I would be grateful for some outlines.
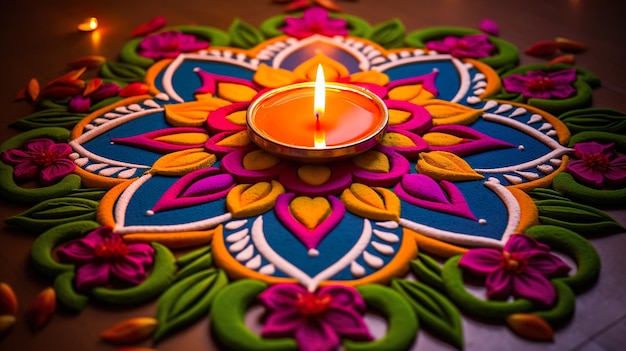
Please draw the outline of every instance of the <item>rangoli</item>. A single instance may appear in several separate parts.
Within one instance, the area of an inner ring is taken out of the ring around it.
[[[122,321],[101,334],[104,340],[131,345],[151,337],[157,343],[203,318],[210,318],[213,338],[226,349],[249,350],[353,350],[408,349],[422,328],[455,347],[464,348],[461,314],[506,324],[523,338],[552,341],[553,329],[573,318],[577,292],[594,284],[599,274],[599,258],[586,235],[621,232],[625,229],[597,206],[626,202],[625,115],[617,111],[588,107],[599,78],[584,69],[564,62],[518,66],[519,50],[494,32],[494,22],[480,28],[437,27],[407,32],[397,19],[373,26],[359,18],[311,6],[302,13],[272,16],[256,28],[238,19],[228,31],[201,25],[166,27],[162,18],[138,28],[135,38],[122,47],[119,62],[90,57],[74,62],[77,69],[39,89],[31,83],[24,96],[38,102],[39,110],[12,125],[25,131],[1,145],[2,196],[32,206],[28,211],[7,220],[8,224],[39,233],[33,244],[30,261],[53,285],[44,295],[77,312],[94,303],[124,306],[157,301],[154,315]],[[327,80],[367,88],[383,100],[389,112],[389,124],[381,142],[372,149],[342,161],[322,163],[290,160],[260,148],[247,137],[246,112],[252,101],[271,89],[313,80],[320,64]],[[375,338],[363,318],[366,313],[379,313],[387,321],[386,334]],[[254,305],[264,309],[261,333],[253,332],[245,322],[245,314]],[[46,309],[35,308],[30,319],[36,329],[46,325]],[[3,315],[12,315],[10,286],[2,285]],[[96,78],[83,79],[81,66],[99,67]],[[562,255],[569,256],[576,266],[567,265]]]

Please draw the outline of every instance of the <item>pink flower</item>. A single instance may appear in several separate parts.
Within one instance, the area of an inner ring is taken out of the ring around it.
[[[42,185],[47,186],[54,184],[67,175],[73,172],[75,168],[74,162],[67,157],[72,151],[71,147],[65,143],[56,143],[50,139],[34,139],[26,142],[21,149],[11,149],[0,153],[0,159],[7,164],[14,166],[13,174],[16,179],[23,180],[38,178]]]
[[[626,183],[626,156],[618,156],[614,150],[614,143],[603,145],[596,142],[579,143],[574,145],[574,155],[575,159],[568,163],[567,170],[578,180],[583,183],[596,187],[601,187],[604,185],[620,185]]]
[[[576,69],[565,69],[553,72],[545,72],[541,70],[529,71],[525,75],[517,74],[513,74],[507,77],[503,78],[502,82],[505,90],[509,92],[520,93],[527,99],[531,98],[550,99],[551,97],[562,99],[568,98],[576,92],[572,84],[576,79]]]
[[[555,301],[557,296],[554,287],[547,277],[565,276],[571,269],[561,259],[549,253],[549,248],[545,245],[538,242],[533,238],[523,234],[515,234],[508,240],[502,251],[490,248],[482,248],[469,250],[463,256],[459,263],[460,267],[478,276],[486,276],[486,284],[488,299],[505,299],[512,295],[517,298],[525,298],[539,303],[546,306],[551,306]]]
[[[154,250],[150,245],[141,243],[126,244],[118,233],[113,233],[111,227],[100,227],[87,234],[84,238],[67,243],[56,252],[62,261],[77,264],[76,281],[77,289],[83,290],[99,286],[105,286],[111,283],[112,278],[134,285],[141,283],[146,278],[148,269],[152,266]]]
[[[333,19],[329,18],[328,11],[317,7],[312,7],[305,11],[302,18],[285,18],[285,27],[281,28],[284,33],[296,38],[301,39],[317,34],[325,36],[334,36],[338,35],[343,36],[348,35],[347,22],[343,19]]]
[[[426,47],[431,50],[434,50],[440,53],[446,53],[458,58],[481,58],[490,56],[495,50],[495,46],[488,41],[487,35],[483,34],[477,34],[461,37],[449,36],[440,41],[433,41],[426,43]]]
[[[362,314],[365,310],[365,304],[362,298],[354,288],[338,285],[321,287],[317,293],[313,293],[298,285],[285,283],[271,286],[259,296],[260,302],[270,311],[261,334],[265,337],[294,337],[301,351],[316,351],[335,350],[340,344],[340,337],[356,340],[373,340],[363,320]]]
[[[144,38],[139,45],[139,55],[149,58],[157,60],[165,58],[175,58],[181,53],[195,51],[208,48],[210,44],[206,41],[198,40],[194,35],[186,34],[176,31],[169,31],[150,35]]]
[[[478,28],[483,32],[490,35],[497,36],[499,35],[499,25],[494,21],[490,19],[487,18],[480,20]]]

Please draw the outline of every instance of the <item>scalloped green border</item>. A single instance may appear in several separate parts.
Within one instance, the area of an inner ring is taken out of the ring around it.
[[[429,41],[442,39],[447,36],[462,36],[476,34],[486,34],[478,30],[468,28],[447,26],[417,30],[410,33],[405,37],[405,43],[410,46],[418,48],[425,48],[425,43]],[[479,59],[477,60],[495,68],[502,68],[514,65],[519,61],[519,51],[516,46],[502,39],[487,34],[489,41],[497,47],[498,55]]]
[[[43,233],[34,241],[31,249],[30,258],[35,268],[43,274],[49,277],[54,277],[65,272],[74,271],[75,265],[71,264],[61,263],[55,260],[52,256],[52,252],[55,247],[64,242],[83,237],[87,232],[100,227],[99,223],[92,221],[78,221],[57,226]]]
[[[623,206],[626,201],[626,188],[616,189],[612,190],[592,188],[578,183],[572,175],[568,173],[559,173],[553,180],[552,185],[554,189],[566,196],[574,199],[583,201],[592,204],[602,206],[618,205]]]
[[[275,339],[269,339],[263,338],[249,330],[245,323],[245,315],[249,307],[255,303],[259,294],[266,290],[268,285],[263,282],[249,279],[245,279],[234,282],[227,286],[218,293],[213,302],[211,313],[211,325],[214,334],[218,341],[229,349],[236,350],[281,351],[290,351],[299,349],[294,339],[287,338]]]
[[[69,174],[56,184],[50,186],[31,189],[23,188],[16,183],[13,177],[13,167],[2,162],[0,162],[0,194],[4,198],[16,203],[31,205],[53,198],[64,196],[73,190],[80,188],[81,184],[81,178],[75,174]],[[55,127],[39,128],[24,132],[11,138],[0,145],[0,151],[5,151],[11,149],[20,148],[27,140],[45,137],[60,142],[67,142],[70,137],[70,133],[67,129]]]
[[[164,28],[161,32],[176,30],[186,34],[192,34],[196,36],[209,41],[212,46],[227,46],[230,42],[230,36],[225,32],[216,28],[205,26],[174,26]],[[155,63],[155,60],[141,56],[137,53],[138,46],[145,37],[140,37],[131,40],[122,48],[119,56],[120,60],[137,65],[143,68],[149,67]]]
[[[364,20],[355,16],[345,14],[331,13],[330,18],[341,18],[347,21],[349,29],[349,35],[359,37],[367,38],[372,30],[370,24]],[[261,23],[260,28],[261,32],[268,38],[276,37],[284,34],[279,28],[284,25],[284,19],[287,17],[295,17],[294,15],[302,16],[302,13],[295,13],[297,14],[290,15],[284,14],[271,17]]]

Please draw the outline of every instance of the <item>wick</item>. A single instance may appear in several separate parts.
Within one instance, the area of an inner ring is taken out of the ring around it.
[[[314,114],[315,114],[316,119],[318,119],[318,121],[320,117],[320,113],[316,111]]]

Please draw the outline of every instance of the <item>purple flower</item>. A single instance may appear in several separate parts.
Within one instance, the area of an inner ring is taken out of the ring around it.
[[[317,7],[312,7],[305,11],[302,18],[285,18],[285,26],[281,28],[284,33],[295,38],[302,39],[317,34],[325,36],[334,36],[338,35],[343,36],[348,35],[347,22],[343,19],[330,19],[327,11]]]
[[[533,98],[548,99],[553,97],[563,99],[571,96],[576,92],[572,84],[576,79],[576,70],[572,68],[570,69],[565,69],[553,72],[546,72],[541,70],[529,71],[525,75],[517,74],[513,74],[507,77],[502,80],[504,88],[507,92],[520,93],[527,99]]]
[[[169,31],[150,35],[144,38],[139,45],[139,54],[145,57],[157,60],[165,58],[175,58],[181,53],[195,51],[208,48],[210,44],[206,41],[198,40],[194,35],[186,34],[176,31]]]
[[[620,185],[626,183],[626,156],[618,156],[614,150],[614,143],[604,145],[594,142],[579,143],[574,145],[574,155],[575,159],[568,163],[567,170],[580,182],[596,187],[601,187],[604,185]]]
[[[294,337],[301,351],[316,351],[335,350],[340,344],[340,337],[356,340],[373,340],[364,322],[362,315],[365,310],[365,304],[362,298],[354,288],[338,285],[321,287],[317,293],[309,292],[302,286],[284,283],[271,286],[259,296],[260,302],[270,311],[261,334],[265,337]]]
[[[512,295],[518,298],[525,298],[539,303],[546,306],[551,306],[556,300],[556,292],[548,277],[553,277],[566,275],[570,269],[561,259],[549,253],[549,248],[545,245],[538,242],[533,238],[523,234],[515,234],[509,239],[502,250],[487,248],[471,249],[465,253],[459,263],[460,267],[478,276],[486,276],[485,284],[487,289],[487,295],[489,299],[505,299]]]
[[[461,37],[449,36],[440,41],[433,41],[426,43],[426,48],[442,53],[446,53],[458,58],[483,58],[492,55],[495,51],[495,46],[488,41],[487,35],[483,34],[477,34]]]
[[[75,168],[75,163],[67,157],[72,151],[71,147],[65,143],[55,143],[52,139],[35,139],[27,141],[21,149],[11,149],[0,153],[0,159],[7,164],[14,166],[13,174],[16,179],[25,180],[38,178],[42,185],[47,186],[54,184],[67,175],[73,172]]]
[[[112,278],[135,285],[139,284],[146,278],[148,269],[152,266],[154,250],[150,245],[141,243],[126,244],[118,233],[113,233],[111,227],[100,227],[87,234],[84,238],[67,243],[56,252],[62,261],[76,264],[78,267],[76,273],[76,284],[78,290],[84,290],[98,286],[105,286],[109,284]]]

